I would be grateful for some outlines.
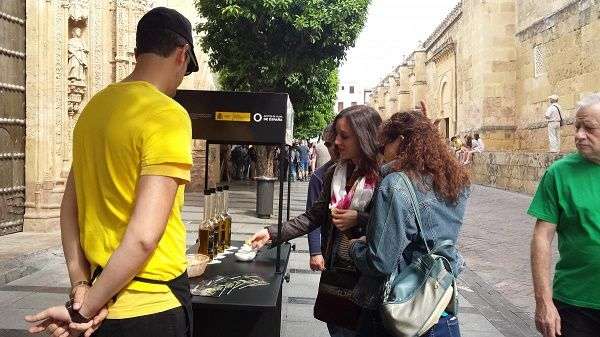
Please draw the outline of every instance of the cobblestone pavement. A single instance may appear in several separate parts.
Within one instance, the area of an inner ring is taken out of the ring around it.
[[[536,336],[530,317],[532,311],[530,278],[528,266],[528,245],[533,221],[523,214],[530,197],[485,187],[475,186],[468,209],[460,245],[468,265],[467,270],[462,274],[459,289],[461,296],[461,331],[463,337],[505,337]],[[24,237],[9,236],[0,238],[0,252],[4,251],[7,255],[0,255],[0,267],[11,266],[11,274],[6,272],[0,276],[5,282],[0,284],[0,337],[26,336],[25,325],[22,319],[24,315],[46,307],[64,302],[68,288],[68,279],[58,237],[53,233],[53,238],[44,237],[46,244],[34,249],[37,253],[32,253],[31,246]],[[320,274],[309,271],[308,261],[309,257],[306,236],[293,240],[297,249],[291,255],[288,267],[292,281],[283,285],[282,337],[306,336],[328,336],[325,324],[312,318],[312,311]],[[243,240],[265,225],[276,221],[276,214],[269,220],[261,220],[254,216],[255,192],[253,183],[237,183],[232,187],[231,210],[234,222],[234,240]],[[184,219],[188,228],[188,245],[195,243],[197,222],[202,219],[202,198],[200,194],[187,193]],[[299,214],[304,211],[307,184],[297,182],[292,185],[291,202],[291,216]]]

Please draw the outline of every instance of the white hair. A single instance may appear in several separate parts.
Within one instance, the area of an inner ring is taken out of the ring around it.
[[[591,107],[596,105],[600,105],[600,92],[598,93],[594,93],[583,97],[583,99],[578,102],[577,105],[576,113],[579,113]]]

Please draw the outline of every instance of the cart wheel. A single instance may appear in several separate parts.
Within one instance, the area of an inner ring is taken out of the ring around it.
[[[284,277],[284,278],[287,284],[288,283],[290,282],[290,273],[287,273]]]

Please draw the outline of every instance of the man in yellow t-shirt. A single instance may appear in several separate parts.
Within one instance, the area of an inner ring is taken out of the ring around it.
[[[73,161],[61,207],[61,232],[64,251],[72,287],[72,300],[64,307],[53,307],[26,319],[34,322],[33,330],[42,330],[59,335],[63,332],[93,332],[95,336],[111,336],[176,337],[191,336],[191,305],[186,270],[186,230],[181,218],[184,186],[190,179],[191,159],[191,123],[186,110],[171,98],[185,75],[198,70],[189,21],[176,11],[165,8],[155,8],[142,17],[137,27],[136,42],[136,66],[132,73],[121,82],[110,85],[95,95],[83,110],[74,130]]]

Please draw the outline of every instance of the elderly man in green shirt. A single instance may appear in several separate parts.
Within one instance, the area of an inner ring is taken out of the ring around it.
[[[600,337],[600,93],[586,96],[578,105],[575,124],[575,141],[578,151],[555,162],[546,172],[539,185],[527,214],[537,218],[531,245],[532,270],[536,304],[535,318],[537,329],[546,337],[564,336],[569,337]],[[552,242],[556,232],[558,236],[558,246],[560,257],[556,265],[554,280],[551,286],[550,278],[552,258]]]

